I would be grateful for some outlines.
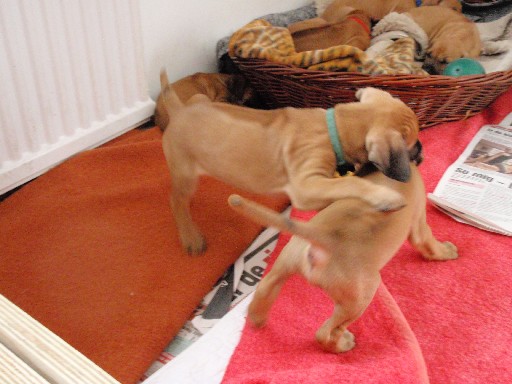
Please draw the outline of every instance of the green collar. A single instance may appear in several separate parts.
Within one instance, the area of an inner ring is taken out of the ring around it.
[[[326,118],[328,131],[331,143],[336,156],[336,168],[338,169],[344,166],[346,162],[344,158],[343,152],[340,141],[339,136],[336,125],[334,108],[329,108],[326,112]]]

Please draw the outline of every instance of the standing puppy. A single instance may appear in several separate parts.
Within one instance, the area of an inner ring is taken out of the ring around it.
[[[260,328],[266,323],[270,309],[286,280],[293,274],[302,274],[310,283],[323,289],[333,299],[335,307],[333,314],[316,332],[316,339],[325,350],[336,353],[348,351],[355,346],[354,335],[346,328],[363,313],[371,301],[381,281],[380,271],[399,249],[406,238],[428,260],[448,260],[457,258],[457,248],[449,242],[441,243],[435,239],[430,228],[426,222],[424,185],[416,166],[412,165],[411,179],[405,184],[386,178],[381,172],[374,172],[364,177],[373,183],[393,189],[404,196],[406,205],[396,212],[379,212],[361,199],[351,198],[336,201],[320,212],[307,223],[288,219],[269,209],[235,195],[230,196],[229,202],[233,209],[266,226],[272,226],[294,235],[282,251],[269,273],[259,283],[249,310],[249,319]]]
[[[374,88],[360,89],[356,94],[359,102],[339,104],[328,111],[320,108],[284,108],[272,110],[258,110],[229,104],[205,101],[205,97],[194,97],[185,104],[180,101],[173,88],[165,81],[167,76],[162,76],[162,91],[170,119],[162,140],[163,149],[170,172],[172,182],[171,205],[184,249],[192,255],[205,251],[205,239],[191,217],[189,207],[200,175],[206,174],[231,185],[251,192],[265,194],[287,194],[293,205],[299,209],[321,209],[338,199],[360,196],[373,207],[379,210],[394,209],[403,205],[401,193],[361,178],[334,178],[336,166],[335,146],[345,162],[358,166],[372,161],[388,176],[401,181],[407,180],[410,174],[409,159],[417,141],[419,127],[417,117],[411,109],[388,93]]]

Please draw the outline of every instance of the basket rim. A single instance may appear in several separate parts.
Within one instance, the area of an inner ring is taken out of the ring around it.
[[[498,71],[485,74],[467,75],[458,77],[454,77],[445,75],[428,75],[428,76],[408,74],[399,74],[395,75],[389,74],[378,75],[366,74],[355,72],[342,72],[318,70],[312,70],[296,67],[292,65],[273,62],[263,59],[235,57],[231,59],[240,67],[245,67],[261,71],[269,72],[276,75],[285,75],[291,77],[299,77],[310,80],[325,81],[339,80],[348,81],[379,81],[379,85],[395,85],[398,83],[405,85],[412,83],[417,86],[419,84],[427,86],[436,86],[443,85],[452,87],[473,84],[478,85],[484,82],[486,83],[495,80],[507,79],[512,78],[512,70]]]

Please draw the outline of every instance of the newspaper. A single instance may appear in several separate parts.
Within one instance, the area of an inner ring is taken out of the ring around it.
[[[184,326],[168,346],[163,351],[141,379],[142,382],[193,344],[206,333],[227,313],[246,297],[256,290],[256,284],[260,281],[267,266],[268,260],[277,243],[279,232],[273,228],[266,228],[227,271],[214,287],[203,299],[201,303],[194,312],[193,317]],[[290,215],[290,207],[281,214]]]
[[[485,230],[511,236],[512,232],[512,112],[498,125],[486,125],[481,128],[457,160],[446,171],[432,194],[428,195],[429,200],[439,209],[452,217],[456,220]]]

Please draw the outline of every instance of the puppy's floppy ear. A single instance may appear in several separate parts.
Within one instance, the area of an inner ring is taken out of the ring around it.
[[[462,5],[459,0],[423,0],[421,5],[424,6],[440,6],[453,9],[454,10],[460,13],[462,12]]]
[[[390,131],[374,130],[369,133],[366,140],[366,148],[368,152],[368,160],[374,164],[377,168],[387,176],[395,180],[403,182],[409,181],[410,176],[410,154],[404,140],[397,131]]]
[[[460,13],[462,12],[462,5],[459,0],[436,0],[436,1],[429,5],[437,5],[452,9]]]
[[[423,160],[423,154],[422,145],[420,141],[418,140],[413,147],[409,152],[409,157],[411,162],[412,161],[417,165],[421,164]]]
[[[242,105],[252,97],[252,90],[248,82],[243,75],[233,75],[227,80],[226,85],[228,94],[227,99],[228,102],[234,104]]]

